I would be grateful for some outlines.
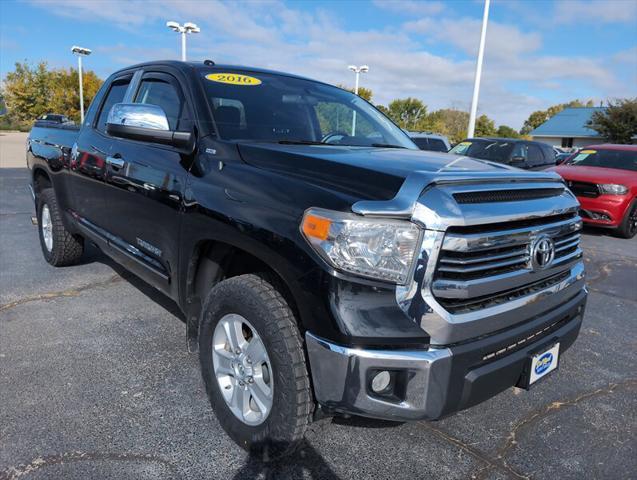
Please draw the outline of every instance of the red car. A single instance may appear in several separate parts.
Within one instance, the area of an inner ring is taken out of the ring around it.
[[[637,145],[625,145],[603,144],[587,147],[570,157],[562,164],[551,169],[559,173],[565,180],[569,188],[577,197],[581,205],[580,214],[586,224],[604,227],[613,228],[620,237],[631,238],[637,234]]]

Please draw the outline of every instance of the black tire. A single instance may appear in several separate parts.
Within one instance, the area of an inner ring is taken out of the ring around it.
[[[231,278],[221,282],[211,289],[204,304],[199,331],[199,350],[202,375],[211,405],[221,425],[230,437],[239,445],[261,460],[266,461],[275,459],[290,453],[298,446],[310,421],[314,404],[311,396],[310,385],[301,336],[293,312],[279,291],[260,276],[250,274]],[[272,367],[273,393],[272,408],[262,424],[249,426],[233,414],[223,397],[214,371],[212,349],[213,336],[217,323],[226,315],[232,313],[241,315],[255,328],[265,347]]]
[[[627,210],[622,222],[615,232],[617,236],[628,239],[633,238],[637,233],[637,200],[633,200],[633,201]]]
[[[37,206],[38,226],[39,237],[42,250],[45,260],[50,264],[57,267],[72,265],[77,263],[80,259],[83,253],[83,238],[68,232],[63,223],[59,206],[52,188],[46,188],[39,193]],[[43,229],[43,214],[45,207],[48,208],[51,226],[52,240],[52,247],[49,249],[46,244]]]

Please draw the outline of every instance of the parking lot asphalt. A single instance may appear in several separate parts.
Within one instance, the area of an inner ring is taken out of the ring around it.
[[[327,419],[312,425],[302,449],[296,455],[266,466],[252,459],[225,435],[209,406],[199,372],[197,356],[186,352],[185,327],[173,303],[133,276],[125,272],[94,248],[89,248],[80,266],[56,269],[45,263],[40,251],[25,169],[5,168],[0,170],[0,479],[243,479],[262,478],[351,479],[373,478],[409,479],[636,478],[637,470],[637,240],[620,240],[600,231],[587,231],[583,237],[590,295],[582,332],[576,344],[560,358],[560,369],[528,392],[511,389],[477,406],[440,421],[399,424],[361,419]]]

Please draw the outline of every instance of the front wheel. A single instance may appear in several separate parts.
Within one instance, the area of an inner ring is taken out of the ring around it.
[[[210,402],[222,427],[236,443],[265,460],[273,459],[291,452],[302,439],[310,418],[313,406],[302,341],[293,312],[279,291],[271,284],[257,275],[242,275],[221,282],[210,291],[203,308],[199,334],[199,346],[201,369]]]
[[[622,222],[616,231],[617,235],[620,237],[629,239],[634,237],[637,233],[637,199],[635,199],[628,208]]]

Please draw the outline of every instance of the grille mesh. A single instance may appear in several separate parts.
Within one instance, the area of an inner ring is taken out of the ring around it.
[[[488,203],[517,201],[546,198],[561,195],[564,191],[563,187],[555,188],[541,188],[531,189],[509,190],[484,191],[472,192],[461,192],[453,194],[454,198],[458,204]]]

